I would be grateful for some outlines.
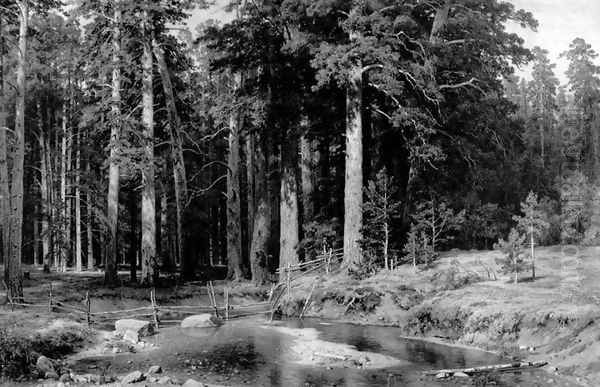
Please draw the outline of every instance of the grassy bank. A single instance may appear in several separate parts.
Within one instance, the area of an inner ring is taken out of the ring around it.
[[[597,249],[589,248],[576,251],[553,247],[538,249],[537,278],[535,282],[524,272],[519,284],[512,283],[512,276],[499,275],[495,260],[500,254],[496,252],[452,252],[445,254],[435,268],[420,270],[408,266],[392,272],[385,271],[365,280],[354,280],[342,274],[335,276],[309,276],[302,279],[293,290],[291,299],[282,306],[283,313],[298,316],[315,281],[320,284],[311,296],[312,303],[305,315],[364,324],[381,324],[399,326],[407,336],[420,336],[502,352],[512,357],[549,361],[549,370],[571,377],[583,385],[594,385],[600,379],[600,308],[597,302],[600,298],[600,263]]]

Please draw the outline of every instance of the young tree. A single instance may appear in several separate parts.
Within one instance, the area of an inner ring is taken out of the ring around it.
[[[363,208],[364,226],[362,231],[364,238],[361,243],[364,249],[368,252],[367,256],[383,257],[384,267],[387,271],[391,268],[390,261],[390,239],[393,227],[393,221],[399,217],[401,212],[401,203],[398,199],[399,193],[394,179],[389,176],[385,168],[377,173],[375,180],[370,180],[365,190],[365,202]]]
[[[451,208],[446,200],[438,200],[432,197],[432,199],[420,202],[416,206],[412,219],[418,232],[424,231],[428,236],[431,243],[432,250],[435,252],[437,247],[441,244],[446,243],[454,238],[453,232],[456,232],[464,222],[465,218],[465,209],[457,213]]]
[[[544,213],[540,207],[537,194],[530,191],[525,201],[520,203],[522,216],[514,216],[513,219],[517,224],[517,230],[524,234],[529,236],[530,241],[532,277],[535,280],[536,275],[535,270],[535,240],[540,240],[542,236],[549,226]]]
[[[495,248],[505,254],[505,257],[496,260],[501,266],[501,270],[505,273],[514,273],[514,283],[518,284],[519,272],[523,270],[524,263],[523,250],[524,243],[526,238],[526,234],[520,234],[514,227],[510,232],[506,240],[500,239],[495,246]]]

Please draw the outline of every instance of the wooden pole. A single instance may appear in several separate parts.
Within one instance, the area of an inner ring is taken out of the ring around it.
[[[287,292],[288,302],[291,298],[291,267],[290,262],[288,262],[287,267]]]
[[[159,327],[159,325],[158,310],[155,295],[155,291],[153,288],[150,295],[151,299],[151,304],[153,312],[153,317],[156,330],[158,333]]]
[[[48,308],[48,312],[51,313],[53,309],[52,304],[53,304],[52,297],[53,299],[52,288],[52,283],[50,283],[49,288],[49,297]]]
[[[229,293],[228,288],[226,288],[224,289],[225,307],[225,317],[226,321],[229,320]]]
[[[90,302],[89,292],[86,292],[86,308],[87,322],[88,326],[91,326],[91,300]]]

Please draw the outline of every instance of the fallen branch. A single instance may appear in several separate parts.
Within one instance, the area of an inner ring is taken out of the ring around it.
[[[428,371],[423,372],[426,375],[431,375],[440,376],[440,378],[445,378],[450,377],[457,373],[463,373],[468,375],[492,372],[508,372],[519,371],[543,367],[549,363],[541,360],[537,362],[520,362],[505,364],[493,365],[459,369],[447,369]]]

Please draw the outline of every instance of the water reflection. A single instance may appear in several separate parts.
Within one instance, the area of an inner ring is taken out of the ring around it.
[[[155,338],[158,349],[140,354],[121,354],[86,360],[78,363],[75,368],[83,368],[92,363],[100,367],[103,361],[112,365],[112,372],[123,373],[136,369],[144,370],[148,365],[160,364],[169,375],[175,375],[182,379],[193,378],[206,382],[231,385],[276,386],[294,387],[299,386],[412,386],[437,385],[421,379],[421,371],[426,369],[471,366],[495,363],[501,360],[496,356],[484,352],[468,350],[401,338],[401,331],[396,328],[358,326],[346,324],[323,324],[318,321],[305,321],[301,323],[294,321],[273,323],[279,326],[314,328],[319,331],[321,340],[354,345],[358,350],[381,353],[404,361],[398,366],[390,369],[364,370],[353,368],[333,368],[314,366],[303,366],[296,363],[296,355],[291,349],[295,337],[264,327],[265,321],[232,321],[219,328],[211,330],[183,329],[176,327],[164,329]]]

